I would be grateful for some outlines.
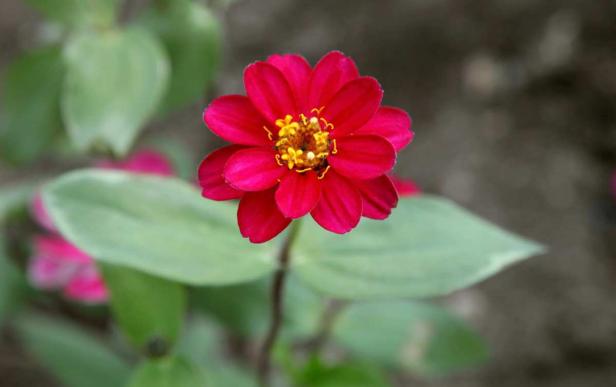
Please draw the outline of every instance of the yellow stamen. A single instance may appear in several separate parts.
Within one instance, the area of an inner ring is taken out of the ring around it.
[[[267,133],[267,137],[268,135],[269,140],[273,140],[273,135],[272,133],[267,127],[263,126],[263,128]]]
[[[323,179],[331,167],[331,166],[328,165],[321,173],[318,177],[319,180]]]
[[[297,119],[288,114],[274,122],[277,129],[277,139],[273,139],[277,153],[276,162],[280,165],[285,165],[299,173],[315,170],[320,176],[324,176],[328,169],[327,158],[330,153],[336,153],[335,141],[330,140],[329,135],[334,126],[319,115],[324,107],[312,109],[309,117],[300,113]],[[264,127],[270,139],[274,138],[274,133]]]
[[[275,157],[276,161],[278,165],[282,166],[285,165],[281,162],[280,158],[281,160],[281,155],[277,154]]]

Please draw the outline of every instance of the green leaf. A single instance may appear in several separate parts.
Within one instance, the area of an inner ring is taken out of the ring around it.
[[[338,235],[321,230],[315,223],[305,224],[293,251],[293,268],[303,280],[322,292],[346,299],[359,299],[403,297],[424,297],[442,295],[461,288],[469,286],[498,272],[508,265],[544,251],[540,245],[507,232],[475,216],[446,199],[423,195],[416,198],[401,200],[389,219],[382,221],[364,219],[358,228],[347,235]]]
[[[255,282],[219,287],[202,287],[194,289],[193,299],[197,307],[234,333],[246,337],[252,337],[264,334],[270,321],[270,279],[263,279]],[[322,298],[313,291],[304,286],[292,274],[285,283],[283,335],[290,337],[305,337],[314,333],[317,327],[323,306]]]
[[[25,315],[15,325],[27,350],[35,356],[39,362],[50,370],[65,385],[71,387],[97,387],[124,386],[129,377],[129,367],[116,355],[103,345],[100,341],[76,326],[61,321],[34,315]]]
[[[249,337],[265,331],[269,318],[268,306],[269,306],[267,281],[261,281],[226,286],[206,287],[201,287],[194,289],[192,298],[196,306],[206,314],[234,333],[245,337]]]
[[[168,65],[166,56],[160,44],[146,30],[135,28],[123,30],[112,30],[99,33],[82,33],[69,42],[65,52],[67,71],[62,100],[62,112],[70,136],[78,148],[85,150],[101,142],[109,146],[116,153],[122,155],[127,152],[148,118],[153,113],[165,91],[168,75]]]
[[[92,27],[109,27],[114,21],[116,16],[119,0],[25,0],[28,4],[50,19],[68,26],[73,27],[91,26]]]
[[[32,198],[35,186],[32,182],[23,182],[0,189],[0,225],[3,225],[9,216],[14,212],[26,206]]]
[[[4,89],[4,119],[0,133],[0,154],[5,159],[14,163],[22,163],[34,161],[51,142],[55,133],[62,127],[60,116],[59,102],[64,72],[64,68],[61,52],[57,47],[48,47],[34,51],[24,55],[11,64],[6,73]]]
[[[228,386],[239,387],[257,387],[254,376],[246,370],[226,364],[220,365],[212,365],[205,371],[207,386],[218,387]]]
[[[369,365],[363,364],[355,364],[353,363],[330,366],[323,365],[320,361],[313,359],[307,366],[296,383],[301,387],[384,387],[391,386],[386,377],[381,371]]]
[[[246,282],[263,276],[275,269],[274,256],[278,246],[277,242],[255,245],[242,238],[236,226],[236,206],[203,199],[195,187],[178,179],[139,175],[116,171],[96,170],[82,170],[67,174],[47,185],[44,190],[44,201],[55,223],[66,238],[100,261],[130,267],[154,275],[188,284],[199,285],[219,285]]]
[[[186,295],[185,290],[180,284],[156,277],[132,269],[107,264],[103,264],[101,267],[106,284],[110,291],[111,298],[110,302],[115,319],[124,333],[137,348],[151,355],[160,356],[167,353],[170,347],[175,341],[182,326],[186,305]]]
[[[158,9],[153,9],[143,20],[144,25],[158,35],[165,46],[169,55],[172,72],[168,91],[162,106],[166,110],[170,110],[188,105],[203,97],[207,87],[212,81],[218,66],[220,54],[220,24],[214,15],[203,5],[192,1],[179,1],[175,0]]]
[[[188,323],[184,334],[178,344],[178,353],[188,358],[195,364],[202,367],[207,381],[206,385],[215,387],[219,386],[248,387],[256,387],[253,375],[247,371],[231,364],[228,359],[224,359],[221,353],[216,352],[223,348],[222,340],[223,334],[220,328],[216,326],[199,315],[197,315]]]
[[[333,331],[333,339],[362,359],[392,367],[396,367],[427,375],[443,374],[483,362],[487,357],[487,349],[482,339],[461,320],[443,309],[434,305],[416,302],[371,302],[351,304],[340,316]]]
[[[212,362],[217,356],[216,350],[218,349],[221,343],[220,339],[222,335],[218,326],[214,323],[204,318],[202,314],[198,312],[191,315],[187,322],[183,333],[179,339],[176,348],[177,353],[184,356],[195,364],[203,366]]]
[[[2,324],[8,315],[14,312],[25,296],[25,280],[20,272],[10,260],[6,252],[6,248],[4,239],[2,235],[0,235],[0,324]]]
[[[205,384],[204,376],[201,370],[190,362],[180,357],[169,357],[165,358],[145,361],[135,372],[130,381],[129,387],[203,387]]]

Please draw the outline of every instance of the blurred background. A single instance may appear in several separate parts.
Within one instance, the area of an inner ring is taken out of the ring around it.
[[[616,1],[534,0],[393,0],[369,1],[235,0],[220,12],[224,37],[220,72],[206,99],[150,124],[143,137],[167,136],[188,147],[195,162],[220,144],[201,123],[201,111],[214,95],[243,92],[241,73],[245,65],[274,53],[301,53],[313,63],[329,50],[338,49],[354,58],[363,74],[375,76],[384,87],[386,104],[402,107],[411,113],[416,138],[400,156],[396,173],[416,181],[425,192],[442,194],[503,227],[549,246],[548,254],[522,263],[473,288],[457,293],[446,299],[453,309],[472,322],[492,347],[490,361],[477,368],[440,379],[401,381],[401,385],[418,386],[572,386],[605,387],[616,382],[616,193],[610,191],[611,174],[616,168]],[[18,0],[0,1],[0,66],[3,70],[20,52],[32,46],[42,32],[40,16]],[[49,376],[10,339],[0,347],[0,385],[52,386]],[[48,175],[68,168],[66,159],[49,156],[38,162],[18,168],[0,163],[0,184],[17,181],[26,176]],[[136,14],[148,1],[127,1],[125,16]]]

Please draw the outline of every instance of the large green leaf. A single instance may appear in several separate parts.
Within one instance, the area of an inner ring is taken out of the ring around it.
[[[482,339],[460,319],[452,315],[446,310],[433,305],[416,302],[403,302],[375,302],[351,304],[340,316],[334,328],[333,339],[360,358],[392,367],[396,367],[427,375],[440,374],[453,371],[482,362],[487,358],[487,349]]]
[[[101,142],[111,147],[115,153],[124,154],[128,151],[143,125],[157,106],[165,91],[168,77],[168,61],[161,45],[145,29],[130,28],[125,30],[111,30],[98,33],[85,32],[70,41],[65,51],[67,66],[67,72],[62,101],[62,112],[70,136],[77,147],[83,150]]]
[[[59,103],[64,71],[64,67],[60,48],[52,47],[37,50],[24,55],[11,64],[7,71],[4,86],[4,119],[0,133],[0,157],[15,163],[30,162],[40,155],[49,144],[57,131],[61,128],[61,124]]]
[[[76,326],[61,321],[34,315],[26,315],[19,319],[15,325],[26,348],[65,385],[71,387],[97,387],[124,386],[130,373],[128,365],[106,347],[97,339]]]
[[[116,16],[119,0],[26,0],[27,3],[52,20],[66,25],[72,27],[90,26],[95,27],[107,27],[112,24]]]
[[[293,266],[301,278],[322,292],[343,298],[352,299],[407,297],[424,297],[442,295],[473,284],[498,272],[508,265],[543,251],[540,245],[507,232],[473,215],[460,207],[445,199],[425,195],[420,197],[401,200],[389,219],[384,221],[362,220],[362,224],[346,236],[325,232],[313,223],[305,224],[294,249]]]
[[[131,378],[129,387],[205,387],[205,379],[201,370],[192,363],[181,357],[175,357],[147,360],[139,367]]]
[[[153,8],[149,14],[144,18],[143,23],[160,37],[166,48],[170,59],[172,72],[168,91],[163,103],[163,109],[169,110],[189,104],[204,96],[207,87],[212,80],[218,65],[220,53],[220,24],[213,14],[203,5],[192,1],[179,1],[175,0],[159,8]]]
[[[166,353],[177,338],[183,322],[186,304],[186,295],[185,290],[180,284],[124,267],[106,264],[101,265],[106,285],[110,289],[111,301],[111,306],[115,319],[125,334],[134,345],[146,353],[159,356]]]
[[[44,191],[44,200],[52,217],[64,236],[98,260],[137,269],[150,274],[185,283],[199,285],[219,285],[243,282],[258,278],[274,270],[274,257],[278,247],[276,241],[255,246],[241,237],[236,225],[236,210],[234,205],[202,199],[196,188],[178,179],[138,175],[116,171],[92,170],[81,170],[63,176],[47,185]]]

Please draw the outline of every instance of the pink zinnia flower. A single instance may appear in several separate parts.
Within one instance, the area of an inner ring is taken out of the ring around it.
[[[136,153],[127,159],[122,161],[115,161],[103,160],[95,163],[95,166],[100,168],[121,170],[144,174],[150,174],[162,176],[172,176],[175,174],[173,166],[165,156],[158,152],[151,150],[143,150]]]
[[[376,219],[385,219],[397,204],[398,194],[387,174],[395,164],[396,154],[412,140],[411,119],[406,112],[397,108],[381,106],[383,92],[375,78],[360,76],[353,61],[339,52],[330,52],[312,68],[303,57],[296,55],[273,55],[264,62],[253,63],[244,70],[244,82],[247,95],[226,95],[215,100],[204,110],[204,121],[213,133],[234,144],[214,151],[204,159],[199,169],[199,178],[203,196],[215,200],[239,199],[238,222],[241,234],[256,243],[268,241],[286,228],[291,221],[309,213],[320,226],[334,233],[347,233],[358,224],[361,216]]]
[[[36,237],[33,246],[33,256],[29,265],[29,277],[32,284],[37,288],[49,290],[61,290],[67,299],[90,303],[101,303],[107,301],[108,293],[102,278],[92,258],[65,239],[59,234],[44,205],[39,193],[34,199],[32,205],[32,212],[35,219],[40,225],[48,230],[51,234]],[[151,151],[140,151],[125,161],[118,162],[104,161],[96,163],[97,167],[129,171],[136,173],[154,174],[165,176],[173,175],[173,168],[168,160],[161,154]]]

